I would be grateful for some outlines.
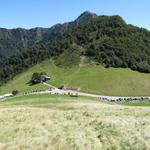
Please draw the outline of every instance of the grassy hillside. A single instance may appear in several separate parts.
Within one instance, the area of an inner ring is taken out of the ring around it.
[[[96,66],[95,64],[90,64],[82,63],[78,68],[77,66],[70,69],[58,67],[51,60],[47,60],[42,63],[35,66],[31,68],[25,72],[15,77],[13,81],[11,81],[4,86],[0,88],[0,94],[8,93],[15,89],[19,90],[21,92],[26,91],[30,91],[33,89],[47,89],[48,87],[44,85],[41,84],[33,86],[29,86],[27,83],[30,79],[32,75],[32,73],[37,72],[45,72],[52,77],[52,80],[48,82],[57,87],[62,85],[80,87],[81,91],[105,95],[132,96],[150,96],[149,92],[150,86],[150,75],[148,74],[140,73],[135,71],[131,71],[130,69],[111,68],[107,69],[100,66]]]
[[[122,149],[124,150],[133,149],[146,150],[150,149],[150,109],[147,107],[135,107],[123,106],[115,104],[111,105],[112,104],[103,103],[98,101],[85,98],[77,98],[62,96],[51,96],[49,94],[45,95],[34,95],[30,96],[13,98],[6,101],[0,103],[0,150],[14,150],[19,149],[26,150],[24,149],[41,150],[46,149],[63,150],[67,149],[72,150],[76,150],[80,149],[84,150],[89,149],[99,150],[101,149],[106,150],[111,150],[113,149],[118,150]]]

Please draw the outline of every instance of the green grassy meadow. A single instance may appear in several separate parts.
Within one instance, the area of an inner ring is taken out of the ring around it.
[[[7,106],[24,106],[41,107],[47,108],[49,107],[53,107],[51,106],[58,104],[56,105],[68,103],[75,102],[82,100],[89,100],[87,99],[91,100],[91,98],[77,97],[72,97],[65,95],[61,96],[57,95],[45,94],[35,94],[33,95],[23,96],[19,96],[11,97],[7,99],[5,100],[7,101],[2,101],[0,104],[4,106],[4,105]]]
[[[150,107],[150,101],[139,101],[137,102],[132,101],[128,102],[120,102],[118,103],[122,105],[133,106],[146,106]]]
[[[33,86],[29,86],[27,83],[30,79],[33,73],[36,72],[45,72],[52,77],[52,80],[48,82],[53,85],[58,87],[62,85],[78,87],[82,88],[81,89],[81,91],[98,94],[104,95],[121,96],[150,96],[150,91],[149,93],[150,85],[150,75],[148,74],[141,73],[134,71],[129,70],[131,69],[111,68],[107,68],[107,69],[101,66],[98,66],[94,64],[83,64],[79,67],[65,68],[57,67],[52,60],[47,60],[42,63],[37,65],[18,75],[11,81],[9,82],[5,85],[0,88],[0,94],[10,93],[13,90],[18,90],[21,92],[30,91],[34,89],[47,89],[48,87],[44,85],[40,84]]]

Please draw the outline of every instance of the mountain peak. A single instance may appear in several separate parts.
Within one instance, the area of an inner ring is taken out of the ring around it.
[[[80,16],[86,16],[84,15],[94,16],[92,15],[97,16],[95,13],[89,11],[87,11],[83,12]]]
[[[96,14],[89,11],[86,11],[82,13],[76,20],[77,23],[81,23],[89,21],[89,20],[97,17],[97,15]]]

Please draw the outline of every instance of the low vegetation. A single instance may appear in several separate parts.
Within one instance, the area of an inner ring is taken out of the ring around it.
[[[30,149],[34,150],[39,149],[50,149],[61,150],[68,149],[72,150],[77,149],[98,149],[109,150],[113,149],[117,150],[124,149],[122,150],[135,149],[146,150],[150,149],[150,109],[147,107],[135,107],[123,106],[116,104],[109,104],[87,98],[78,98],[63,96],[52,96],[48,95],[35,95],[23,97],[16,97],[0,103],[0,149],[3,150]]]
[[[15,96],[20,92],[17,90],[13,90],[12,93],[13,96]]]
[[[143,101],[134,101],[126,102],[128,101],[123,102],[119,102],[119,104],[130,106],[150,106],[150,100],[147,100]]]

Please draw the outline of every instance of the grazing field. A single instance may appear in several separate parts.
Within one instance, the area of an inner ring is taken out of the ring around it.
[[[148,101],[132,101],[126,102],[128,101],[119,102],[119,104],[130,106],[150,106],[150,100],[146,100]]]
[[[85,150],[113,150],[111,149],[120,150],[127,150],[131,149],[136,150],[150,150],[150,111],[149,107],[134,107],[119,105],[114,103],[110,104],[101,102],[94,99],[86,98],[63,96],[51,96],[48,94],[44,95],[34,95],[23,97],[19,97],[11,98],[6,101],[0,102],[0,149],[3,150],[29,149],[36,150],[50,149],[59,150],[76,150],[80,149]]]
[[[129,70],[131,69],[111,68],[103,68],[102,66],[98,66],[94,64],[86,64],[86,62],[82,62],[79,67],[67,68],[61,68],[56,66],[53,61],[49,60],[47,60],[42,63],[35,66],[31,68],[25,72],[17,76],[11,81],[4,86],[3,85],[0,89],[0,94],[3,94],[11,92],[14,88],[15,91],[16,89],[22,92],[26,91],[30,91],[34,89],[47,89],[48,87],[44,85],[41,84],[33,86],[29,86],[27,83],[31,78],[32,74],[35,72],[45,72],[52,77],[52,80],[48,82],[53,85],[58,87],[64,85],[69,86],[80,87],[81,91],[98,94],[104,95],[117,96],[150,96],[149,90],[150,88],[150,75],[148,74],[141,73],[134,71]]]

